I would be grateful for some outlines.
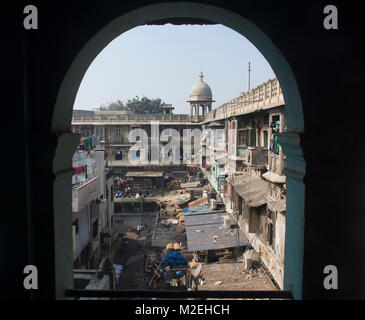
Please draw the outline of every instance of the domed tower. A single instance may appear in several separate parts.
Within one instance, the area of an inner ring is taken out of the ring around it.
[[[199,120],[199,115],[205,115],[206,114],[211,111],[212,107],[212,102],[215,102],[212,99],[212,93],[210,87],[203,81],[203,77],[202,71],[199,76],[200,80],[193,86],[190,92],[190,101],[186,101],[190,103],[190,115],[192,120],[198,122]],[[199,113],[201,109],[201,114]]]

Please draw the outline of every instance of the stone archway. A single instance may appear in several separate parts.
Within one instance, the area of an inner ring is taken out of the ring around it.
[[[198,116],[203,115],[205,115],[205,109],[204,105],[199,105],[199,110],[198,108],[199,112],[198,110]]]
[[[281,85],[286,104],[288,131],[280,137],[283,150],[287,157],[287,218],[285,242],[285,271],[284,289],[293,291],[294,298],[302,298],[302,279],[304,235],[304,187],[303,178],[305,171],[305,164],[297,133],[304,131],[304,125],[302,105],[297,83],[291,68],[285,58],[268,37],[252,23],[236,13],[218,7],[196,3],[182,2],[179,3],[163,3],[146,6],[123,15],[111,21],[92,38],[88,42],[73,61],[59,89],[52,120],[52,132],[58,133],[58,143],[53,163],[53,169],[56,176],[54,184],[54,217],[55,225],[59,226],[55,232],[55,245],[57,270],[56,275],[57,297],[62,299],[65,286],[72,284],[72,264],[67,257],[72,250],[71,241],[71,228],[67,229],[66,217],[72,213],[67,208],[71,208],[70,197],[66,196],[67,190],[71,184],[72,169],[67,166],[71,158],[78,140],[78,135],[70,133],[73,104],[83,77],[89,66],[98,54],[114,39],[123,33],[135,27],[154,21],[172,18],[195,18],[207,20],[222,24],[236,31],[252,42],[268,61],[279,80]]]

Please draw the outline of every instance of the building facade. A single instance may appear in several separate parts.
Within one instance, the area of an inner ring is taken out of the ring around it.
[[[104,257],[114,260],[114,248],[117,235],[117,229],[113,228],[114,210],[113,199],[114,189],[113,177],[106,165],[105,148],[101,142],[95,139],[95,144],[91,144],[89,148],[85,140],[94,137],[90,136],[85,139],[81,139],[79,148],[75,153],[73,159],[73,165],[75,172],[73,176],[72,199],[72,210],[73,256],[75,269],[92,269],[97,268]],[[109,244],[111,236],[113,240],[111,245]]]
[[[137,163],[142,153],[134,153],[135,158],[131,158],[131,150],[136,142],[131,139],[131,131],[136,128],[143,129],[150,143],[156,136],[160,137],[171,129],[178,133],[180,142],[178,163],[170,163],[191,166],[198,166],[214,188],[218,196],[224,203],[227,211],[235,217],[239,226],[243,231],[280,288],[283,288],[284,274],[285,242],[286,179],[283,170],[285,166],[285,156],[280,145],[280,134],[286,130],[284,98],[277,78],[271,79],[255,88],[212,110],[213,97],[210,88],[203,80],[204,75],[200,74],[200,80],[191,90],[189,100],[191,114],[176,114],[168,113],[152,115],[97,111],[84,113],[80,111],[73,114],[72,131],[84,136],[92,134],[100,137],[105,147],[106,167],[117,169],[135,167],[147,168],[145,163]],[[149,142],[145,158],[150,161],[153,151]],[[148,166],[164,166],[169,164],[159,162],[155,163],[148,162]],[[161,150],[169,141],[160,141],[158,145]],[[191,142],[190,150],[185,150],[185,141]],[[152,124],[158,124],[158,131],[154,133]]]

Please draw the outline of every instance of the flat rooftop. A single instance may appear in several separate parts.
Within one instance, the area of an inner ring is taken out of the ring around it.
[[[126,173],[125,177],[135,177],[150,178],[159,177],[163,177],[163,172],[149,171],[140,171],[132,172],[130,171]]]

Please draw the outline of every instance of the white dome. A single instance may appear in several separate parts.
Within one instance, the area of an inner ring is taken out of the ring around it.
[[[197,82],[192,88],[190,92],[190,101],[211,101],[212,99],[212,93],[210,87],[201,79],[203,79],[203,75],[204,74],[200,73],[200,81]]]

